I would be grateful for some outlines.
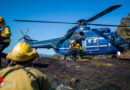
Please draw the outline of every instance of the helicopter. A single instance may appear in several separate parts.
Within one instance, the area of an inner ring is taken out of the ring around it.
[[[122,52],[130,48],[130,43],[122,38],[115,32],[110,32],[112,31],[108,28],[91,28],[87,25],[102,26],[120,27],[130,27],[130,26],[111,25],[105,24],[97,24],[89,23],[105,15],[118,8],[123,5],[113,5],[115,6],[111,6],[103,11],[92,17],[87,20],[83,19],[78,20],[78,22],[73,22],[75,23],[69,22],[61,22],[47,21],[43,21],[25,20],[15,20],[13,21],[22,22],[32,22],[49,23],[54,23],[71,24],[75,24],[77,25],[68,30],[66,34],[62,37],[48,40],[40,41],[31,39],[27,34],[28,30],[27,31],[25,35],[21,30],[23,37],[18,40],[24,39],[25,42],[29,44],[32,48],[46,48],[48,49],[53,48],[55,52],[65,56],[65,57],[69,55],[70,55],[70,50],[69,46],[71,45],[71,41],[75,41],[75,42],[80,44],[82,47],[82,55],[99,55],[112,54],[114,58],[115,56],[116,58],[116,54],[119,54],[120,56],[120,52]]]

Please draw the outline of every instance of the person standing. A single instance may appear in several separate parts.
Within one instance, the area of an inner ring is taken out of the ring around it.
[[[75,40],[72,40],[70,46],[69,45],[70,53],[70,54],[73,60],[76,61],[77,57],[77,52],[76,45],[74,41]]]
[[[77,57],[78,55],[81,60],[82,54],[82,48],[80,44],[78,42],[76,45],[77,53]]]
[[[6,54],[2,53],[3,50],[9,46],[11,39],[10,38],[11,34],[9,26],[8,27],[5,23],[5,21],[3,17],[0,17],[0,68],[1,66],[1,57],[5,58],[6,56]]]

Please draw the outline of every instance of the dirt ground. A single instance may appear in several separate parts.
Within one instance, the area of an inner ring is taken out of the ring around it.
[[[41,57],[43,58],[37,58],[34,62],[34,63],[33,67],[38,69],[46,75],[47,75],[48,78],[53,88],[56,88],[56,90],[130,90],[130,59],[122,59],[118,60],[108,59],[102,59],[98,60],[94,59],[84,59],[76,61],[77,62],[70,60],[61,60],[50,58],[45,58]],[[7,61],[3,60],[2,61],[2,67],[6,67],[7,65]]]

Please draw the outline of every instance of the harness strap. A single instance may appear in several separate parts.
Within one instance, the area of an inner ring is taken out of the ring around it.
[[[39,88],[39,90],[40,90],[40,84],[39,80],[35,75],[25,68],[23,67],[17,67],[19,68],[15,68],[10,70],[4,74],[3,79],[10,73],[20,69],[22,69],[28,73],[35,78],[38,84]]]
[[[6,27],[10,28],[6,25],[4,27],[3,25],[0,29],[1,30],[2,30]]]

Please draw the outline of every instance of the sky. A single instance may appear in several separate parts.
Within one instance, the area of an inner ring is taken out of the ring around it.
[[[128,13],[130,13],[130,0],[0,0],[1,5],[0,16],[4,17],[6,24],[9,26],[12,33],[11,40],[11,42],[8,48],[5,49],[4,52],[8,53],[12,51],[13,47],[19,42],[18,39],[22,37],[20,30],[23,30],[24,34],[26,32],[27,28],[29,28],[29,32],[26,34],[29,36],[33,39],[38,40],[46,40],[61,37],[65,35],[67,31],[75,25],[67,24],[58,24],[40,23],[20,22],[18,22],[12,21],[16,19],[21,20],[39,20],[52,21],[71,22],[76,22],[80,19],[88,19],[100,12],[113,5],[117,5],[121,4],[122,5],[121,7],[98,19],[90,23],[107,24],[114,24],[119,25],[121,20],[121,18],[128,16]],[[54,52],[51,48],[50,50],[46,49],[40,49],[36,50],[40,53],[47,54],[54,54]],[[91,28],[101,28],[98,26],[91,26]],[[108,27],[111,28],[113,32],[114,30],[115,32],[116,28]]]

